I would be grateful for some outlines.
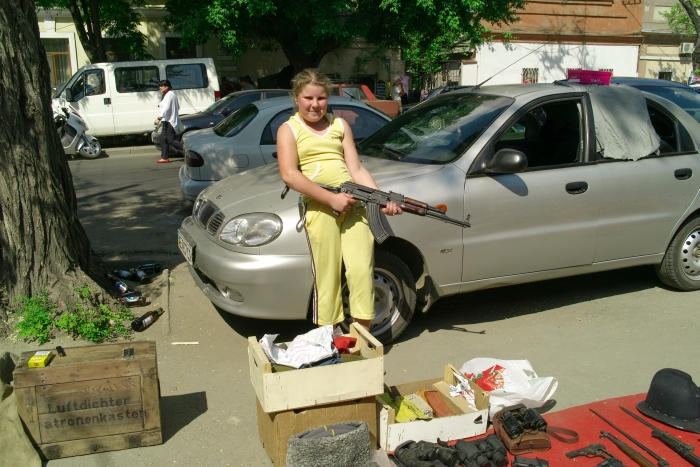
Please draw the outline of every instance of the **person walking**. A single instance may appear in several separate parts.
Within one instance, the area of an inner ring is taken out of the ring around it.
[[[317,69],[306,69],[295,76],[292,82],[293,96],[298,111],[277,130],[277,146],[280,175],[286,185],[300,193],[304,208],[302,219],[311,252],[312,272],[314,278],[312,312],[314,322],[320,326],[337,324],[345,320],[341,296],[341,271],[344,262],[349,293],[351,315],[356,322],[368,330],[374,315],[374,239],[367,222],[366,211],[352,196],[344,193],[332,193],[316,184],[319,183],[336,187],[347,180],[378,190],[375,180],[361,163],[355,146],[352,131],[346,121],[327,112],[332,85],[329,79]],[[381,210],[387,215],[398,215],[403,211],[392,201]]]
[[[182,143],[177,140],[177,133],[181,133],[184,129],[179,117],[179,105],[177,97],[172,90],[172,86],[170,81],[166,79],[159,82],[159,90],[163,93],[163,97],[158,105],[160,109],[160,116],[154,121],[154,125],[162,124],[161,139],[161,157],[156,163],[169,163],[169,147],[172,146],[181,152],[183,148]]]

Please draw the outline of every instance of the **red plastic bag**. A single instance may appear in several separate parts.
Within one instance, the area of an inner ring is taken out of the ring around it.
[[[495,365],[477,374],[471,373],[465,374],[465,377],[471,380],[484,390],[488,392],[504,387],[504,379],[503,372],[505,368],[499,365]]]

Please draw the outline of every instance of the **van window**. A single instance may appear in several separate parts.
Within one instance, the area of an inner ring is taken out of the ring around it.
[[[159,91],[158,84],[160,80],[158,67],[154,66],[143,66],[139,67],[115,68],[115,75],[117,91],[121,93],[126,93],[148,91]]]
[[[184,89],[205,88],[209,86],[205,65],[203,64],[189,63],[191,64],[182,64],[166,66],[166,78],[171,82],[173,90]]]

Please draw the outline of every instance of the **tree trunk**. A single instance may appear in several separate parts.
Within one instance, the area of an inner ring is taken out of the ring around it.
[[[95,255],[86,234],[77,216],[77,203],[70,170],[52,118],[49,69],[45,51],[40,40],[35,4],[33,0],[1,0],[0,8],[0,153],[3,159],[0,165],[0,288],[4,288],[10,300],[19,296],[34,296],[46,290],[54,301],[66,307],[75,301],[74,286],[95,286],[89,275],[106,288],[106,269],[100,258]]]
[[[694,50],[691,56],[693,70],[700,70],[700,16],[690,0],[679,0],[680,3],[686,11],[696,31],[696,38]]]
[[[323,58],[329,53],[341,46],[343,42],[337,41],[330,41],[326,44],[316,53],[308,55],[303,52],[299,44],[300,38],[293,33],[289,33],[282,28],[276,29],[276,39],[285,56],[288,60],[293,69],[293,76],[307,68],[318,68]]]
[[[88,57],[91,63],[107,62],[107,57],[102,38],[102,31],[99,14],[97,0],[81,1],[82,11],[78,4],[77,0],[68,0],[67,4],[82,46]],[[89,19],[86,23],[84,20],[85,17]]]

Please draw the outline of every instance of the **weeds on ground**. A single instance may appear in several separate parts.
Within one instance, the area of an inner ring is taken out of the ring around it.
[[[19,320],[14,327],[18,332],[18,337],[30,342],[36,340],[41,345],[54,337],[56,330],[61,330],[75,339],[79,338],[92,342],[98,343],[122,337],[127,338],[131,332],[130,328],[124,326],[123,322],[133,320],[134,316],[128,308],[118,305],[115,311],[103,303],[99,303],[88,286],[73,288],[79,298],[72,309],[59,314],[56,305],[50,302],[46,291],[34,297],[21,297],[16,301],[20,303],[12,312],[18,316]]]

